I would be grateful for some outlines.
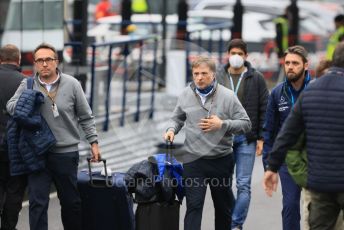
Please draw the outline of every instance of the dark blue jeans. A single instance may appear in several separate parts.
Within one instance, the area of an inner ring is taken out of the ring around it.
[[[280,168],[279,173],[281,183],[283,199],[282,219],[283,225],[283,230],[300,230],[300,221],[301,217],[300,212],[300,201],[301,189],[294,181],[290,175],[288,171],[287,167],[284,163]]]
[[[57,190],[57,194],[60,201],[62,222],[65,230],[81,230],[81,200],[77,188],[77,173],[79,156],[78,152],[58,153],[49,153],[47,155],[47,160],[46,169],[41,171],[30,174],[28,178],[29,196],[30,205],[29,208],[30,230],[48,230],[48,222],[47,213],[49,202],[49,196],[51,183],[53,182]]]
[[[202,212],[207,188],[208,184],[210,188],[215,210],[215,230],[229,230],[231,225],[231,212],[233,200],[233,195],[231,187],[232,183],[233,165],[233,159],[231,154],[224,157],[213,159],[207,159],[201,158],[189,163],[184,164],[184,170],[183,175],[186,198],[186,204],[187,208],[184,221],[184,230],[201,230]]]

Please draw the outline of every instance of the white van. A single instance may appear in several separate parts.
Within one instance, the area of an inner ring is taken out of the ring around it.
[[[64,0],[0,0],[0,46],[11,43],[17,46],[22,51],[22,65],[28,66],[29,70],[26,74],[32,74],[31,70],[33,62],[33,57],[32,52],[41,42],[47,42],[54,45],[61,56],[64,45],[64,27],[63,22]],[[23,68],[23,72],[27,69]]]

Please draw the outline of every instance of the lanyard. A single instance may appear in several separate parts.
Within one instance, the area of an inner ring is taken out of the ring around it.
[[[55,92],[48,92],[46,88],[40,84],[39,84],[41,88],[44,92],[50,99],[52,102],[54,106],[55,104],[55,97],[56,97],[59,86],[59,82],[55,90],[53,91]]]
[[[294,95],[293,94],[289,85],[288,89],[291,96],[292,109],[295,103]]]
[[[288,87],[289,94],[290,93],[291,97],[292,109],[295,103],[295,99],[291,89],[292,86],[290,84]],[[309,76],[307,76],[304,80],[304,84],[303,87],[302,85],[303,89],[302,88],[299,90],[302,90],[306,88],[309,82]],[[300,92],[299,93],[300,95]]]
[[[216,96],[217,88],[214,88],[214,91],[209,93],[210,94],[214,94],[211,97],[211,102],[208,110],[205,106],[205,104],[203,105],[201,101],[200,103],[200,99],[201,100],[199,97],[201,96],[196,92],[197,90],[197,89],[194,91],[196,95],[196,97],[198,97],[199,98],[198,102],[199,101],[201,106],[201,107],[207,111],[207,118],[209,118],[211,114],[211,111],[215,96]]]
[[[207,114],[207,118],[210,118],[211,114],[211,111],[214,99],[216,91],[215,91],[213,96],[212,97],[211,103]]]
[[[237,84],[235,88],[234,87],[234,83],[232,78],[230,74],[229,75],[230,82],[231,84],[231,88],[234,92],[237,97],[237,95],[238,91],[243,77],[245,72],[247,71],[243,71],[240,76]]]

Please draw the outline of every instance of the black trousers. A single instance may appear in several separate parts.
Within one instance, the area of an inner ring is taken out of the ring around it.
[[[29,174],[28,178],[29,196],[30,205],[29,210],[30,230],[48,230],[48,218],[47,213],[49,202],[49,196],[51,183],[53,182],[57,190],[57,194],[60,201],[62,222],[65,230],[81,230],[81,200],[77,188],[77,174],[79,155],[78,157],[78,152],[70,152],[66,153],[48,153],[47,158],[46,169],[35,173]]]
[[[1,223],[1,230],[15,230],[18,220],[18,216],[20,211],[22,207],[23,198],[25,191],[27,183],[27,175],[14,176],[10,176],[9,163],[8,161],[0,161],[0,201]]]
[[[213,159],[207,159],[201,158],[189,163],[184,164],[184,170],[183,175],[186,198],[186,204],[187,208],[184,223],[184,230],[201,230],[202,213],[207,187],[209,185],[215,210],[215,230],[227,230],[231,228],[231,210],[234,202],[234,198],[231,187],[232,183],[233,167],[234,167],[232,155],[231,154],[224,157]]]

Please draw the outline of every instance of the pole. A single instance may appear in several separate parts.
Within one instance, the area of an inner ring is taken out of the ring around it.
[[[176,39],[183,40],[187,39],[186,38],[187,24],[187,19],[188,3],[185,1],[187,0],[179,0],[177,8],[178,18],[177,30]]]
[[[234,14],[233,19],[233,25],[231,29],[231,39],[238,38],[242,38],[242,26],[243,18],[244,8],[241,2],[241,0],[237,0],[234,6],[233,11]]]
[[[289,25],[288,41],[288,45],[291,46],[297,45],[298,44],[299,26],[299,9],[297,5],[297,0],[291,0],[291,4],[287,7],[287,14]]]
[[[123,35],[128,35],[127,26],[131,24],[131,14],[132,16],[131,3],[132,3],[131,0],[122,0],[121,6],[122,4],[121,16],[122,16],[121,33]]]
[[[167,28],[166,23],[167,5],[167,0],[163,0],[162,11],[162,48],[162,64],[160,73],[161,75],[162,80],[165,81],[166,77],[166,42]]]
[[[73,26],[74,42],[80,42],[80,44],[78,47],[77,45],[73,46],[73,50],[72,61],[73,65],[77,65],[77,66],[81,65],[85,67],[87,58],[86,59],[87,51],[87,12],[88,0],[75,0],[74,4],[73,13],[74,22]]]

